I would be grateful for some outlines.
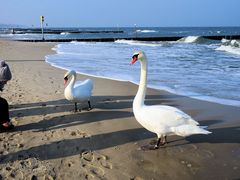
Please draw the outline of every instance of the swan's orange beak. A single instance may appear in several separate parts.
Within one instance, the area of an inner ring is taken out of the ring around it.
[[[65,87],[68,81],[68,78],[66,76],[64,79],[64,85]]]
[[[138,55],[134,55],[132,58],[132,61],[130,63],[132,66],[138,59]]]

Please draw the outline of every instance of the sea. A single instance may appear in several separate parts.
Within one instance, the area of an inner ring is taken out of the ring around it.
[[[143,50],[148,58],[148,87],[161,90],[165,90],[177,94],[221,104],[240,107],[240,40],[223,38],[219,40],[211,40],[203,37],[208,36],[219,36],[240,35],[240,27],[131,27],[127,28],[119,27],[113,28],[54,28],[61,32],[57,34],[45,34],[44,39],[70,39],[70,42],[58,43],[54,48],[56,54],[46,56],[46,62],[53,66],[67,70],[74,70],[80,73],[92,76],[117,80],[120,81],[129,81],[138,85],[140,74],[140,64],[130,65],[131,58],[134,52],[138,50]],[[11,27],[0,30],[0,38],[9,39],[42,39],[42,34],[23,32],[25,33],[12,33]],[[183,37],[176,41],[144,41],[124,40],[124,38],[147,37],[175,37]],[[117,40],[111,42],[78,42],[74,39],[93,39],[96,38],[113,38]]]

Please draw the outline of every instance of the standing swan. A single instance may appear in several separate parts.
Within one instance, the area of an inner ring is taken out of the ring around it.
[[[80,102],[88,101],[88,106],[89,106],[88,110],[91,110],[90,98],[92,94],[93,84],[92,80],[88,79],[83,81],[79,81],[76,82],[76,73],[75,71],[71,70],[64,75],[64,85],[66,86],[64,92],[65,98],[70,101],[75,103],[75,113],[77,110],[77,103]],[[72,78],[69,84],[67,85],[68,80],[71,78],[72,76]],[[75,82],[78,83],[76,85]]]
[[[134,64],[138,59],[141,64],[141,74],[139,87],[136,95],[133,102],[133,109],[134,115],[136,119],[143,127],[152,132],[157,134],[158,140],[153,149],[158,149],[160,145],[167,143],[166,137],[170,135],[188,136],[194,134],[207,134],[212,133],[204,129],[204,127],[198,126],[200,124],[191,118],[191,117],[180,110],[174,107],[163,105],[156,105],[148,106],[144,104],[145,97],[146,91],[147,80],[148,62],[144,52],[140,51],[135,52],[132,58],[131,64]]]

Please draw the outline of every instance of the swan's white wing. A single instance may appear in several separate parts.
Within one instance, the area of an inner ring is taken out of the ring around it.
[[[83,100],[88,100],[92,94],[93,84],[92,80],[86,79],[88,80],[81,81],[77,81],[79,82],[75,83],[73,90],[73,95],[75,99],[80,101]]]
[[[74,89],[75,88],[79,86],[90,86],[88,85],[93,83],[92,82],[90,79],[85,79],[87,80],[80,81],[76,81],[74,85]]]
[[[74,89],[75,88],[82,85],[84,81],[76,81],[74,85]]]
[[[190,116],[179,109],[176,108],[171,106],[166,106],[163,105],[159,106],[169,110],[170,111],[174,111],[175,115],[176,115],[176,119],[180,119],[178,120],[184,119],[186,120],[188,124],[194,125],[198,125],[200,124],[196,121]]]
[[[168,106],[152,105],[154,106],[143,106],[140,111],[141,111],[141,118],[145,119],[146,121],[150,121],[153,125],[158,127],[161,126],[172,127],[181,125],[185,124],[198,125],[198,122],[197,122],[190,117],[190,116],[178,109],[173,107]]]
[[[138,112],[134,112],[136,118],[142,126],[151,131],[155,133],[160,137],[162,135],[169,135],[176,134],[182,136],[188,136],[192,134],[209,134],[210,132],[197,125],[198,125],[198,122],[197,122],[191,118],[191,117],[180,110],[176,108],[167,106],[142,106],[141,108],[136,110]]]

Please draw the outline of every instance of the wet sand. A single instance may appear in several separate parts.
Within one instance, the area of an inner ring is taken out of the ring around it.
[[[177,136],[171,136],[167,145],[157,150],[143,151],[141,147],[156,139],[156,135],[146,130],[135,120],[132,110],[132,102],[138,87],[130,83],[78,75],[78,79],[91,78],[94,82],[93,96],[91,100],[93,107],[91,111],[83,110],[74,114],[74,105],[66,100],[63,94],[64,90],[63,77],[66,71],[51,66],[44,61],[44,56],[55,53],[51,49],[56,43],[42,43],[7,41],[0,40],[0,58],[6,60],[12,70],[13,78],[5,87],[4,91],[0,95],[8,100],[10,107],[10,114],[12,121],[16,126],[14,131],[0,133],[0,179],[136,179],[240,179],[240,108],[206,102],[151,89],[147,90],[146,104],[164,104],[179,108],[190,115],[202,125],[208,125],[212,135],[196,135],[185,138]],[[87,104],[80,105],[83,109]]]

